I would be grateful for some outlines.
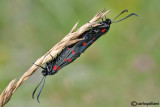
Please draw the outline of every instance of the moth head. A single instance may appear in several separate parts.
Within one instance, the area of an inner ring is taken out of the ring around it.
[[[105,21],[106,24],[110,25],[112,21],[111,21],[108,17]]]
[[[42,69],[42,74],[44,77],[48,75],[48,72],[45,68],[43,71]]]

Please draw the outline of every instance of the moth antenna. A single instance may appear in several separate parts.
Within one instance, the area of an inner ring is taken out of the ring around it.
[[[126,12],[128,12],[128,10],[126,9],[124,10],[112,20],[114,21],[116,19],[122,14]]]
[[[44,78],[44,76],[41,81],[37,86],[33,92],[32,95],[33,100],[34,99],[34,95],[37,89],[42,82]]]
[[[46,77],[44,77],[44,80],[43,85],[37,96],[37,100],[40,104],[39,100],[39,97],[41,93],[45,83]]]
[[[136,15],[138,14],[132,13],[130,14],[124,18],[118,21],[114,22],[111,23],[116,23],[128,18],[134,15],[137,16],[139,15]]]

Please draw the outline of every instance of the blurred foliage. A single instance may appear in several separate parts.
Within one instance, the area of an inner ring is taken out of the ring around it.
[[[48,76],[46,82],[44,89],[40,97],[41,104],[39,104],[30,97],[34,89],[42,78],[40,69],[24,84],[18,89],[9,102],[6,107],[49,107],[53,106],[58,107],[129,107],[132,100],[139,102],[159,102],[160,88],[160,66],[159,68],[160,62],[160,25],[159,21],[160,15],[159,0],[114,0],[78,0],[80,1],[72,0],[1,0],[0,3],[0,93],[5,88],[12,79],[18,78],[31,66],[33,62],[46,52],[69,32],[74,24],[79,21],[78,28],[92,18],[96,13],[104,8],[108,9],[112,9],[108,17],[112,19],[124,9],[128,9],[130,13],[133,12],[137,13],[140,17],[132,17],[122,22],[111,25],[110,31],[89,48],[82,56],[73,63],[65,67],[57,74],[53,76]],[[119,19],[129,14],[129,13],[120,16]]]

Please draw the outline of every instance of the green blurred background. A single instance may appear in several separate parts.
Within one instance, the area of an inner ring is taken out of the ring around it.
[[[112,9],[108,17],[112,19],[124,9],[128,9],[129,13],[122,15],[119,19],[124,17],[132,12],[138,13],[139,17],[134,16],[120,23],[112,24],[109,32],[98,40],[79,58],[73,63],[65,67],[61,70],[56,75],[47,77],[45,86],[40,97],[40,104],[31,98],[32,93],[42,78],[40,67],[37,72],[28,79],[14,94],[6,107],[60,107],[127,107],[131,106],[131,101],[144,102],[159,102],[160,100],[160,41],[160,7],[159,9],[160,0],[82,0],[77,1],[75,0],[1,0],[0,3],[0,93],[5,88],[12,79],[16,78],[20,78],[23,74],[32,64],[36,60],[45,53],[68,33],[76,22],[79,21],[79,27],[90,20],[96,13],[105,8],[107,9]]]

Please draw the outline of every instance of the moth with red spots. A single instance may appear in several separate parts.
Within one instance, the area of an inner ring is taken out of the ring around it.
[[[129,14],[127,17],[126,17],[118,21],[113,21],[123,13],[128,11],[129,10],[124,10],[112,21],[108,18],[99,22],[99,25],[95,27],[93,27],[89,29],[79,36],[78,39],[84,38],[82,40],[74,44],[63,49],[61,53],[56,56],[56,58],[53,58],[51,61],[47,62],[45,68],[44,67],[40,67],[43,69],[42,72],[43,78],[39,84],[35,89],[33,92],[32,97],[34,100],[34,95],[37,89],[43,80],[43,85],[37,96],[37,100],[39,103],[39,99],[38,99],[43,88],[45,83],[46,76],[49,75],[53,75],[59,71],[60,69],[69,64],[79,57],[81,54],[82,53],[91,45],[99,38],[106,33],[107,33],[110,28],[110,24],[112,23],[116,23],[121,21],[133,15],[138,16],[134,13]]]

